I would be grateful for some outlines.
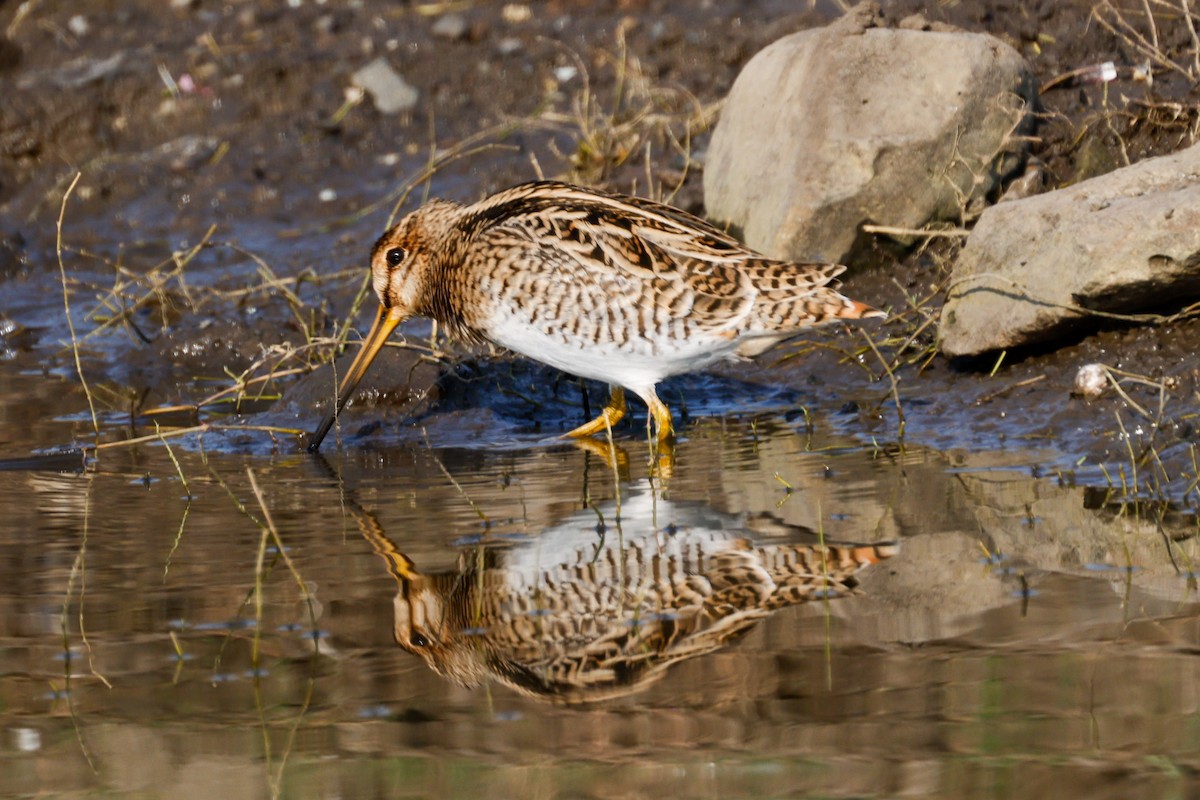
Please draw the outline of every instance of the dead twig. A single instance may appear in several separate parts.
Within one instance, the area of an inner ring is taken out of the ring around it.
[[[68,284],[63,258],[62,233],[63,223],[68,200],[83,174],[77,172],[63,196],[56,227],[56,252],[63,295],[64,312],[69,332],[76,371],[87,400],[94,432],[99,435],[99,424],[92,395],[83,372],[77,336],[71,314]]]
[[[935,238],[964,238],[970,236],[970,231],[962,228],[940,229],[917,229],[893,226],[866,224],[861,226],[861,230],[867,233],[874,233],[892,236],[905,236]]]

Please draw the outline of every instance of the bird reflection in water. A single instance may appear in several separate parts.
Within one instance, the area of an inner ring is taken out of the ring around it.
[[[817,544],[811,533],[763,515],[748,518],[722,514],[708,507],[664,501],[647,492],[628,499],[620,509],[620,523],[597,523],[597,510],[584,510],[530,540],[469,547],[461,552],[455,569],[425,574],[388,539],[370,514],[360,516],[364,534],[399,584],[394,603],[394,632],[397,643],[444,677],[469,688],[493,679],[523,694],[560,703],[587,703],[631,694],[660,679],[673,664],[721,649],[780,608],[851,593],[857,572],[895,554],[896,544],[863,545]],[[598,507],[601,519],[616,520],[615,503]],[[807,533],[814,543],[796,544]]]

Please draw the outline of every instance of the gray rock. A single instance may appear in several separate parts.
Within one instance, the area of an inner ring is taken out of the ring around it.
[[[380,57],[361,68],[352,75],[352,82],[371,96],[375,106],[380,113],[387,115],[410,111],[416,106],[419,96],[418,90],[406,82],[402,76],[392,68],[385,58]]]
[[[50,86],[71,90],[78,89],[116,74],[126,64],[127,52],[118,52],[104,59],[92,59],[84,57],[73,60],[58,68],[36,71],[22,75],[17,82],[17,87],[23,91]]]
[[[940,326],[940,347],[947,356],[967,356],[1049,340],[1090,321],[1085,309],[1112,312],[1133,312],[1195,297],[1200,291],[1200,144],[1172,155],[1148,160],[1060,190],[994,206],[983,213],[956,262]]]
[[[470,28],[466,20],[461,14],[447,13],[438,18],[431,27],[431,33],[438,37],[451,40],[458,40],[466,38]]]
[[[1026,64],[1014,50],[993,37],[977,34],[879,28],[878,6],[866,2],[829,27],[792,34],[765,48],[747,64],[732,88],[709,147],[704,179],[706,211],[713,220],[739,230],[748,244],[774,257],[844,261],[853,249],[864,222],[915,229],[935,220],[960,220],[996,183],[998,175],[1016,166],[1021,143],[1012,135],[1028,122],[1034,88]]]
[[[523,42],[518,37],[505,37],[498,42],[497,47],[498,52],[504,56],[511,56],[523,50],[524,46]]]

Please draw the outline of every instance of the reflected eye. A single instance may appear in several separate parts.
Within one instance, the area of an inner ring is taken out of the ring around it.
[[[426,637],[419,633],[413,632],[410,637],[410,644],[414,647],[422,648],[427,646],[429,643]]]
[[[389,266],[393,268],[398,267],[404,260],[406,256],[406,252],[403,248],[390,248],[385,255],[386,261]]]

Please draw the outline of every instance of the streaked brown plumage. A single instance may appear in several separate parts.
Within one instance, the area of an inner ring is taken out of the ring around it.
[[[857,572],[897,553],[896,545],[802,545],[777,539],[797,534],[771,517],[745,519],[723,515],[705,507],[653,499],[646,493],[628,498],[620,510],[623,535],[595,536],[596,513],[613,519],[616,506],[585,510],[521,545],[463,551],[456,569],[427,575],[391,543],[370,515],[359,515],[364,535],[386,562],[399,587],[394,602],[394,637],[400,646],[421,658],[432,670],[463,686],[476,686],[490,678],[526,695],[562,703],[596,702],[636,692],[661,678],[672,665],[726,647],[780,608],[851,593]],[[764,530],[778,543],[757,543],[748,537]],[[672,520],[665,531],[654,520]]]
[[[308,449],[315,451],[341,408],[396,325],[414,315],[431,317],[462,339],[496,344],[576,375],[608,382],[614,390],[603,415],[567,434],[580,437],[599,432],[625,415],[623,387],[635,392],[648,404],[661,442],[672,435],[671,414],[655,393],[655,385],[666,377],[701,369],[725,358],[755,356],[806,328],[828,321],[881,315],[878,311],[838,294],[836,277],[845,267],[832,264],[782,262],[762,256],[697,217],[656,202],[553,182],[536,182],[513,187],[467,207],[437,199],[408,215],[376,241],[371,258],[372,281],[381,304],[374,326],[339,389],[336,405],[313,435]]]

